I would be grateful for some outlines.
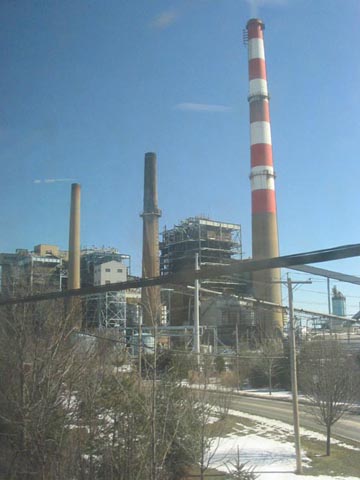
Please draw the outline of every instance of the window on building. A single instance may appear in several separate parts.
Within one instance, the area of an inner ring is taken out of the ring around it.
[[[106,284],[110,284],[111,283],[110,280],[106,280],[105,283]]]
[[[111,269],[110,268],[106,268],[105,271],[107,272],[111,272]]]
[[[117,269],[118,274],[119,273],[122,273],[123,271],[123,269]]]

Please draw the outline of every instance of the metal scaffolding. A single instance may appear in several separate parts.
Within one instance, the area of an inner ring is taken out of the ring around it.
[[[195,253],[199,253],[199,263],[202,265],[220,265],[229,264],[234,260],[242,259],[241,229],[241,225],[215,221],[201,217],[193,217],[185,220],[170,230],[165,229],[162,233],[162,240],[160,244],[160,269],[162,275],[178,272],[184,267],[193,266],[194,263]]]
[[[124,291],[112,291],[108,292],[89,295],[85,296],[85,311],[86,327],[91,328],[113,328],[126,329],[126,296]]]
[[[85,326],[88,328],[126,328],[126,295],[125,291],[110,291],[101,293],[91,294],[84,297],[84,302],[83,309]],[[82,286],[93,286],[96,266],[109,262],[114,261],[118,262],[126,268],[127,276],[130,272],[130,256],[120,253],[116,248],[106,247],[97,248],[93,247],[81,250],[81,272]]]

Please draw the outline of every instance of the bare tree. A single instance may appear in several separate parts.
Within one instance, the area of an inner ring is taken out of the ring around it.
[[[268,383],[269,394],[272,395],[273,387],[273,378],[276,373],[276,369],[278,361],[281,357],[283,353],[283,345],[281,339],[275,338],[263,338],[262,341],[258,343],[257,348],[258,355],[256,363],[257,370],[259,368],[266,378]]]
[[[115,368],[114,344],[121,346],[121,340],[115,340],[98,332],[94,336],[81,334],[72,327],[77,323],[68,306],[59,301],[16,306],[0,310],[0,456],[0,477],[9,480],[62,480],[67,478],[107,480],[178,480],[183,477],[187,468],[200,460],[200,434],[204,429],[208,407],[200,402],[189,389],[183,388],[178,377],[174,379],[172,368],[164,374],[157,373],[157,347],[148,371],[152,374],[139,383],[137,373],[124,373]],[[204,436],[201,443],[204,448],[208,438]]]
[[[220,396],[209,393],[209,384],[210,376],[214,370],[213,360],[211,356],[203,355],[201,364],[202,370],[201,376],[202,382],[198,390],[193,390],[193,395],[196,401],[191,412],[191,421],[193,424],[192,433],[194,444],[192,452],[193,459],[193,463],[199,465],[199,476],[200,480],[205,480],[205,476],[218,449],[220,438],[223,433],[223,426],[221,422],[212,423],[212,417],[219,413],[225,413],[220,405],[224,399]]]
[[[1,310],[0,315],[0,364],[2,381],[0,387],[1,421],[2,433],[1,437],[2,447],[1,469],[7,470],[6,478],[26,478],[48,479],[60,474],[65,466],[63,455],[68,443],[68,426],[71,421],[71,413],[66,410],[66,405],[71,397],[71,387],[75,385],[81,376],[81,366],[75,363],[76,354],[70,342],[73,320],[72,315],[66,314],[63,302],[46,302],[39,305],[20,305]]]
[[[358,372],[355,371],[355,364],[352,358],[347,355],[344,349],[338,341],[330,339],[309,342],[303,346],[300,358],[300,383],[302,392],[308,397],[313,407],[314,414],[320,424],[324,425],[326,429],[326,455],[330,456],[331,432],[331,428],[352,406],[356,398],[359,383],[358,378]]]

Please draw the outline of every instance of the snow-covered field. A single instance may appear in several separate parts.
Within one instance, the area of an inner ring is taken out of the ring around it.
[[[321,476],[299,475],[294,474],[296,466],[295,449],[292,443],[283,440],[292,433],[292,427],[285,423],[235,411],[228,411],[232,415],[250,419],[254,421],[254,426],[247,428],[239,424],[239,432],[235,427],[233,433],[225,437],[214,438],[209,454],[210,466],[226,472],[237,459],[237,453],[239,449],[241,463],[246,463],[255,468],[255,472],[259,474],[258,480],[360,480],[360,477]],[[301,435],[319,440],[325,440],[325,436],[305,429],[301,429]],[[343,447],[360,451],[352,446],[338,442],[334,439],[333,443],[337,443]],[[303,465],[310,466],[310,460],[303,453]]]

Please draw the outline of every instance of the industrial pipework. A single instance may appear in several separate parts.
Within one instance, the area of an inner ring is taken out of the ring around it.
[[[143,244],[142,267],[142,278],[148,278],[155,277],[160,275],[159,255],[159,218],[161,215],[161,211],[158,207],[157,178],[157,161],[156,154],[150,152],[145,154],[144,183],[144,209],[141,215],[143,219]],[[160,290],[158,286],[142,288],[143,321],[147,325],[152,325],[157,322],[160,314]]]
[[[250,110],[251,169],[250,175],[252,196],[252,253],[253,259],[261,259],[279,256],[279,249],[275,187],[275,175],[273,165],[269,102],[263,34],[264,24],[260,19],[250,19],[247,24],[249,75],[249,94],[248,98]],[[279,268],[257,272],[253,274],[254,297],[277,304],[281,304],[281,276]],[[283,330],[283,322],[282,313],[275,310],[271,311],[261,310],[257,316],[257,323],[260,330],[260,336],[266,337],[275,335]]]

